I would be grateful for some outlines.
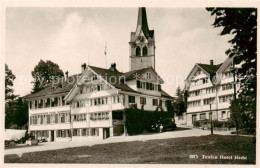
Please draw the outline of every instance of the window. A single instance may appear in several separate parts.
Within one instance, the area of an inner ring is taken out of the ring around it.
[[[60,123],[65,123],[65,113],[59,113],[60,119]]]
[[[144,48],[143,46],[143,56],[146,56],[148,52],[146,45]]]
[[[136,56],[140,56],[141,54],[141,50],[139,46],[136,48]]]
[[[145,105],[146,103],[146,98],[144,97],[140,97],[140,104],[141,104]]]
[[[137,82],[137,88],[141,88],[141,83],[138,79],[136,82]]]
[[[75,114],[73,120],[73,122],[81,122],[86,121],[86,114]]]
[[[150,90],[150,85],[147,81],[146,83],[146,89],[149,90]]]
[[[233,95],[228,95],[226,96],[221,96],[219,97],[219,101],[220,103],[225,102],[229,102],[233,100]]]
[[[208,83],[208,78],[203,78],[202,80],[202,84]]]
[[[100,88],[102,88],[101,85],[97,85],[97,91],[103,90]]]
[[[50,124],[50,114],[48,114],[47,117],[47,124]]]
[[[80,129],[73,129],[73,136],[80,136]]]
[[[158,106],[158,99],[153,99],[153,106]]]
[[[203,102],[204,105],[214,104],[215,102],[215,98],[210,98],[208,99],[204,99]]]
[[[135,96],[131,96],[129,95],[128,99],[129,97],[129,103],[135,103]]]
[[[145,89],[146,87],[145,88],[146,84],[145,82],[141,82],[142,84],[142,88]]]
[[[188,107],[190,108],[200,106],[200,102],[202,101],[198,100],[196,101],[194,101],[188,102]]]
[[[206,113],[202,113],[201,115],[200,113],[200,120],[205,120],[206,118]]]
[[[161,91],[161,85],[158,85],[158,91]]]
[[[87,134],[86,135],[87,129],[82,129],[81,132],[81,136],[86,136]]]
[[[222,90],[228,90],[233,88],[233,84],[231,83],[226,84],[222,85]]]
[[[93,75],[92,78],[93,82],[95,80],[97,80],[97,75]]]
[[[58,123],[58,114],[55,114],[55,123]]]
[[[226,111],[222,111],[221,114],[221,118],[226,118]]]
[[[196,115],[192,115],[192,122],[196,121],[197,119],[196,120]]]
[[[151,75],[148,71],[146,74],[146,77],[147,79],[151,79]]]
[[[99,136],[99,129],[97,128],[92,128],[91,131],[91,136]]]

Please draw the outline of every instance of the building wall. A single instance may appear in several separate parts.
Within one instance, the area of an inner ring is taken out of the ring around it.
[[[230,109],[229,111],[230,102],[233,98],[234,91],[233,84],[233,75],[228,72],[230,71],[228,67],[223,73],[218,74],[220,81],[219,85],[213,86],[211,82],[210,81],[207,83],[194,86],[190,85],[189,92],[190,96],[187,100],[188,104],[191,104],[191,102],[201,101],[199,105],[198,103],[194,106],[188,106],[186,116],[187,114],[187,123],[188,125],[192,125],[192,116],[196,116],[196,120],[201,120],[200,115],[201,114],[205,113],[206,115],[206,119],[209,119],[210,105],[208,104],[204,104],[204,100],[209,99],[215,99],[215,101],[211,101],[211,110],[213,113],[213,119],[215,119],[221,121],[226,121],[229,117],[230,119]],[[203,73],[199,75],[198,75],[194,78],[195,80],[207,77]],[[215,88],[215,92],[206,92],[210,89]],[[199,94],[198,95],[192,96],[191,96],[195,91]],[[237,83],[236,87],[238,91],[239,85]],[[225,74],[229,73],[228,75]]]
[[[130,57],[130,69],[132,70],[136,70],[144,68],[151,67],[155,68],[155,56],[139,56],[137,57]]]

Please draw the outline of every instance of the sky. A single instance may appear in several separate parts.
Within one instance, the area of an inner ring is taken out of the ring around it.
[[[130,33],[135,31],[137,22],[138,8],[61,8],[35,7],[31,8],[21,7],[6,8],[6,63],[12,71],[16,78],[14,82],[14,93],[23,96],[30,93],[32,89],[32,82],[31,72],[41,59],[45,61],[50,60],[55,63],[57,63],[64,72],[68,71],[70,75],[81,73],[81,64],[86,63],[90,65],[105,68],[109,68],[111,63],[115,62],[118,70],[124,72],[129,71],[129,49]],[[213,28],[214,18],[205,8],[146,8],[148,22],[149,28],[155,30],[156,60],[156,70],[165,82],[161,87],[167,92],[174,97],[177,86],[184,87],[184,81],[196,63],[204,63],[209,64],[210,60],[214,60],[214,64],[222,63],[226,58],[225,52],[230,46],[227,42],[232,36],[220,36],[221,28]],[[107,43],[107,59],[104,54],[104,50]]]

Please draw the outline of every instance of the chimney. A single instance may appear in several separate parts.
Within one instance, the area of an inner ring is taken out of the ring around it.
[[[86,68],[86,63],[85,63],[81,65],[82,71],[83,72]]]
[[[65,74],[65,80],[69,79],[68,78],[68,71],[66,71]]]
[[[213,60],[210,60],[210,65],[214,65]]]
[[[112,63],[110,68],[109,69],[113,71],[117,70],[116,69],[116,63]]]

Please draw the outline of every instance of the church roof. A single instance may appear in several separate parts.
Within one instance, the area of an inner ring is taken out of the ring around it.
[[[131,32],[131,42],[134,42],[139,35],[140,35],[141,31],[143,32],[145,36],[148,40],[149,41],[153,41],[154,37],[154,30],[149,30],[149,28],[147,18],[146,11],[145,7],[139,7],[138,12],[138,16],[137,23],[136,32]]]

